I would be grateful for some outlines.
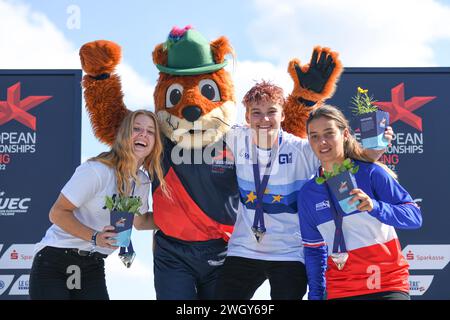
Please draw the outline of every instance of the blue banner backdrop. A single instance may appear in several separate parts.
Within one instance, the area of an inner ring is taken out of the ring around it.
[[[450,190],[448,186],[450,179],[450,171],[446,166],[450,152],[450,142],[445,133],[450,124],[450,68],[347,68],[339,81],[336,93],[328,103],[339,107],[349,119],[353,119],[351,108],[351,98],[356,95],[358,87],[369,90],[369,95],[373,95],[379,108],[390,113],[390,121],[395,133],[392,145],[381,160],[397,172],[400,182],[409,192],[422,209],[423,217],[423,227],[417,230],[397,230],[404,254],[410,266],[410,292],[413,299],[450,299],[450,292],[448,288],[450,281],[450,271],[447,265],[450,259],[450,216],[446,211],[446,200],[450,199]],[[355,121],[351,121],[352,127],[356,130]],[[358,136],[358,130],[354,131]]]
[[[28,281],[33,255],[34,244],[40,240],[50,225],[48,213],[62,188],[80,162],[81,152],[81,70],[0,70],[0,299],[28,299]]]

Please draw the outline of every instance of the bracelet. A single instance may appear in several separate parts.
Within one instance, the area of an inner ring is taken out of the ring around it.
[[[105,80],[110,78],[110,74],[108,73],[104,73],[96,76],[89,76],[93,79],[98,80]]]
[[[91,243],[95,248],[96,244],[96,239],[99,232],[98,231],[94,231],[94,232],[91,238]]]
[[[315,105],[317,102],[316,100],[316,102],[302,98],[303,97],[299,97],[298,96],[297,101],[299,104],[303,104],[307,106],[307,107],[311,107]]]

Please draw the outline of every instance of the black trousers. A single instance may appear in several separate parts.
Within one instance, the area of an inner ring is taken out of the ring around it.
[[[104,258],[89,256],[80,256],[76,253],[66,249],[50,247],[45,247],[35,255],[30,274],[29,290],[30,298],[34,300],[109,300],[105,279]],[[79,282],[77,278],[79,275]]]
[[[226,258],[222,269],[219,273],[216,295],[216,299],[227,300],[248,300],[252,298],[255,292],[267,278],[271,287],[271,298],[274,300],[301,300],[306,293],[307,281],[305,267],[303,263],[296,261],[269,261],[230,256]]]
[[[154,267],[154,281],[157,300],[209,300],[214,299],[218,274],[223,262],[226,251],[226,242],[220,239],[198,242],[187,242],[169,237],[158,230],[155,236]]]

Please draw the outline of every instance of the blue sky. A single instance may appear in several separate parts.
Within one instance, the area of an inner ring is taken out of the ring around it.
[[[314,45],[328,46],[338,51],[345,67],[399,67],[450,66],[450,0],[264,0],[254,1],[230,0],[225,2],[205,0],[186,1],[174,0],[167,1],[45,0],[0,0],[0,51],[2,55],[0,69],[50,68],[63,69],[80,68],[78,50],[83,43],[99,39],[113,40],[121,45],[123,50],[123,62],[118,71],[122,77],[126,103],[131,108],[153,108],[153,89],[158,73],[151,60],[151,53],[155,45],[164,41],[171,28],[175,25],[181,27],[190,24],[211,40],[223,35],[228,37],[237,54],[235,67],[228,67],[234,78],[238,102],[256,80],[263,78],[280,84],[288,94],[293,87],[285,69],[290,58],[298,57],[303,62],[308,62]],[[122,266],[115,255],[107,260],[107,278],[111,297],[115,299],[154,299],[151,247],[151,232],[135,232],[135,246],[138,252],[138,258],[134,266],[128,270]],[[107,148],[94,139],[85,111],[83,112],[82,135],[82,159],[93,156]],[[79,11],[79,28],[68,28],[67,23],[73,15],[68,10],[73,6]],[[266,284],[255,297],[262,299],[268,298],[268,289]],[[237,123],[243,120],[243,111],[239,102]]]
[[[207,38],[211,39],[224,35],[228,36],[239,53],[239,57],[244,59],[254,57],[257,53],[250,44],[250,35],[246,35],[241,28],[252,14],[252,8],[251,1],[233,1],[225,3],[216,1],[199,0],[191,1],[125,1],[121,0],[117,1],[98,0],[94,1],[46,0],[36,0],[25,2],[30,4],[32,10],[44,12],[57,28],[64,32],[66,37],[79,46],[86,42],[98,39],[109,39],[122,45],[124,55],[133,67],[137,70],[142,70],[142,75],[150,79],[156,79],[156,74],[151,59],[151,53],[154,45],[164,41],[171,28],[175,25],[182,27],[190,24],[203,33]],[[67,17],[66,10],[71,5],[76,5],[80,8],[81,18],[81,28],[69,30],[66,26]]]

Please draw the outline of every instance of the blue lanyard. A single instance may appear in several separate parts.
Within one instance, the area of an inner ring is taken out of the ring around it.
[[[330,207],[335,225],[335,232],[333,245],[333,249],[332,253],[347,252],[345,241],[343,234],[342,223],[343,225],[343,214],[337,211],[334,202],[331,192],[327,183],[325,182],[325,186],[328,194]],[[319,174],[322,170],[322,168],[319,168]]]
[[[282,135],[280,130],[278,140],[278,144],[272,148],[270,155],[269,161],[266,166],[264,170],[264,174],[262,182],[260,178],[260,174],[258,158],[257,154],[256,145],[252,143],[252,163],[255,186],[256,194],[256,206],[254,219],[252,229],[256,237],[258,242],[261,240],[259,235],[263,235],[266,231],[264,220],[263,197],[269,181],[271,171],[273,166],[272,165],[273,159],[276,159],[278,152],[279,147],[282,141]],[[249,136],[246,136],[246,144],[247,152],[249,149]]]

